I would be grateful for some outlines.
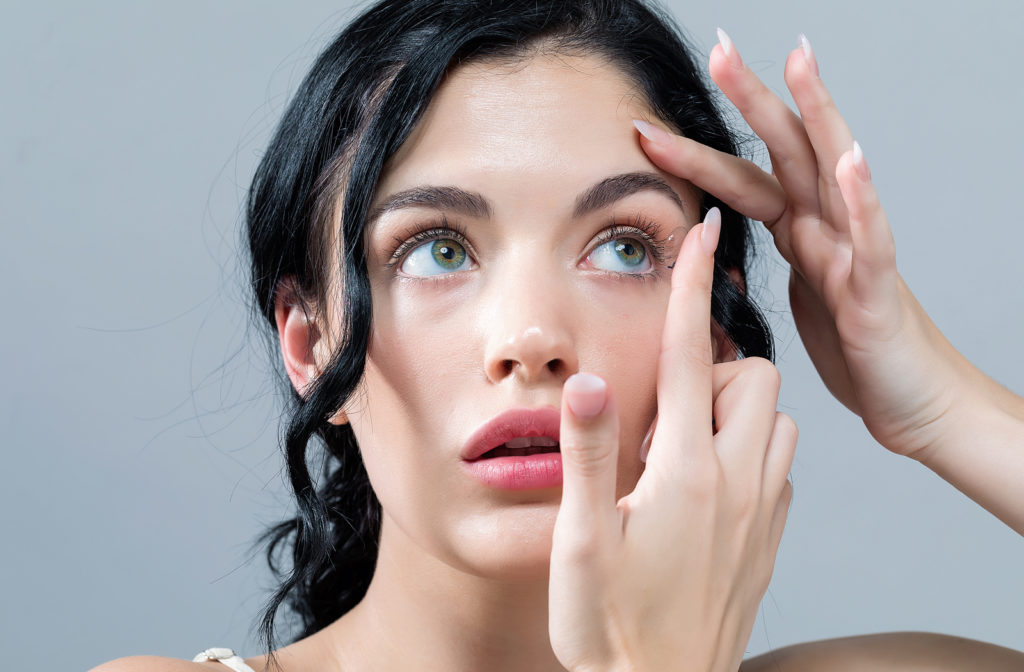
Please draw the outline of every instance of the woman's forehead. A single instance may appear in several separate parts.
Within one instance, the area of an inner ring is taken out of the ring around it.
[[[631,119],[652,119],[652,112],[632,81],[619,70],[597,57],[537,55],[511,68],[508,64],[472,63],[456,68],[441,85],[414,131],[388,162],[376,189],[377,202],[398,191],[422,184],[475,184],[482,191],[500,190],[510,198],[536,198],[565,189],[577,190],[609,175],[633,171],[657,170],[643,151]],[[676,178],[680,191],[687,186]]]

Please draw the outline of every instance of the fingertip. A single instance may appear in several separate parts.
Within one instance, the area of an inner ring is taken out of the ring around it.
[[[594,374],[586,373],[578,373],[569,377],[564,384],[563,392],[566,398],[566,402],[575,417],[584,420],[588,420],[600,414],[607,406],[608,388],[607,383],[600,377]]]
[[[860,144],[854,139],[852,153],[852,162],[859,178],[863,181],[867,182],[871,180],[870,170],[867,164]]]
[[[701,246],[706,255],[713,257],[720,236],[721,224],[721,213],[718,207],[712,207],[706,215],[701,230],[700,238]]]
[[[712,48],[709,54],[708,61],[708,69],[713,81],[721,87],[720,80],[728,75],[732,68],[721,44],[716,43]]]
[[[667,131],[655,125],[643,120],[633,119],[633,123],[640,134],[656,147],[667,147],[673,143],[673,136]]]
[[[836,180],[840,186],[840,191],[843,195],[844,200],[849,201],[849,197],[854,195],[850,192],[857,189],[861,181],[854,166],[853,150],[848,150],[841,155],[836,163]]]

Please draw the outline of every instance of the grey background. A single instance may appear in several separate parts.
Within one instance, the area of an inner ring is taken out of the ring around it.
[[[260,340],[247,329],[243,274],[235,256],[240,203],[267,136],[318,49],[354,14],[346,2],[194,3],[5,3],[0,29],[0,266],[8,280],[0,342],[2,357],[0,532],[3,536],[0,635],[9,669],[80,670],[119,656],[144,653],[185,658],[208,646],[230,646],[248,656],[259,652],[251,628],[272,583],[264,562],[246,553],[255,534],[290,510],[276,445],[277,400]],[[1013,390],[1024,391],[1020,271],[1021,81],[1023,9],[1017,3],[886,3],[673,3],[674,13],[706,54],[720,24],[769,85],[783,93],[782,65],[800,30],[811,38],[826,82],[862,145],[894,227],[901,272],[940,328],[975,364]],[[783,407],[802,428],[793,474],[796,493],[775,573],[750,641],[750,654],[798,641],[886,630],[925,630],[958,634],[1024,650],[1024,540],[931,472],[876,445],[856,419],[828,395],[805,355],[788,314],[784,263],[768,248],[753,281],[777,328]]]

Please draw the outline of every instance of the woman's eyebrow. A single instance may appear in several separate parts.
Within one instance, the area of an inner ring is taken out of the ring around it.
[[[685,215],[686,209],[682,200],[673,188],[659,174],[652,172],[638,171],[607,177],[589,188],[577,197],[573,213],[573,218],[578,218],[597,210],[605,208],[621,199],[638,192],[648,190],[663,194],[670,198]]]
[[[466,216],[485,219],[491,217],[493,211],[489,201],[480,193],[467,191],[455,186],[422,185],[403,190],[390,195],[379,205],[372,209],[367,220],[367,229],[371,228],[382,215],[405,208],[426,207],[459,213]],[[641,191],[654,191],[669,197],[686,216],[687,212],[682,200],[676,192],[661,176],[654,172],[636,171],[606,177],[579,194],[576,199],[572,218],[579,218],[591,212],[605,208],[621,199]]]
[[[367,229],[371,228],[382,215],[405,208],[426,207],[455,212],[471,217],[482,218],[491,218],[492,211],[489,201],[478,192],[470,192],[454,186],[444,186],[422,185],[403,190],[389,196],[379,205],[371,210],[367,220]]]

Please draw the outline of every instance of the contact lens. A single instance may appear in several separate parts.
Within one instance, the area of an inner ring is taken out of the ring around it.
[[[684,225],[673,229],[664,242],[665,262],[666,266],[670,269],[674,268],[675,263],[681,250],[682,244],[688,230]]]

